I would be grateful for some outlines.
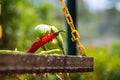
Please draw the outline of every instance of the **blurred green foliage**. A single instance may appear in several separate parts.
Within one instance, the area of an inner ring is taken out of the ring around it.
[[[40,3],[40,5],[34,4],[33,0],[15,0],[17,1],[9,0],[0,0],[0,2],[2,5],[2,14],[0,17],[0,24],[2,25],[3,31],[3,36],[1,40],[0,41],[0,49],[13,49],[18,48],[18,50],[22,51],[26,51],[36,39],[36,38],[33,33],[33,30],[36,25],[40,24],[44,24],[53,25],[60,29],[62,28],[65,29],[65,25],[64,22],[65,22],[63,14],[59,8],[55,6],[50,3]],[[82,73],[74,73],[70,74],[71,80],[119,80],[120,78],[120,52],[119,46],[120,48],[120,43],[115,41],[113,41],[113,42],[99,46],[95,46],[91,44],[90,45],[86,47],[87,51],[87,56],[91,56],[94,57],[94,72]],[[96,36],[98,36],[99,33],[102,33],[99,35],[102,35],[108,31],[108,34],[117,33],[119,34],[120,32],[119,25],[120,27],[120,13],[119,15],[120,12],[113,8],[97,14],[93,14],[88,11],[84,4],[81,4],[77,6],[81,8],[78,8],[78,26],[82,26],[77,28],[80,30],[82,40],[88,40]],[[17,76],[21,78],[20,79],[24,80],[25,78],[31,80],[36,80],[40,79],[41,80],[42,78],[38,76],[28,75],[29,76],[23,75],[19,75]],[[0,75],[0,80],[11,80],[11,76],[4,76]],[[47,78],[52,80],[55,79],[55,80],[58,79],[54,76],[52,75]],[[83,1],[81,0],[79,0],[79,1],[83,3]],[[80,6],[84,6],[83,8]],[[66,38],[66,36],[63,37]],[[42,1],[44,0],[40,0]]]
[[[87,49],[88,53],[90,54],[87,54],[94,57],[94,72],[89,74],[92,79],[89,80],[119,80],[120,76],[119,77],[120,73],[120,67],[119,69],[120,65],[120,62],[119,64],[120,58],[120,50],[118,49],[120,46],[120,44],[118,42],[114,41],[112,42],[110,43],[112,44],[105,44],[101,46],[95,47],[97,46],[90,45]],[[88,80],[90,79],[86,79],[84,80]]]
[[[0,49],[13,49],[18,48],[18,50],[25,51],[31,46],[32,42],[36,40],[36,38],[33,33],[33,28],[39,24],[44,24],[53,25],[59,28],[62,28],[61,24],[63,24],[63,20],[56,18],[59,17],[60,19],[59,15],[54,16],[54,14],[58,14],[59,12],[60,11],[55,12],[53,11],[58,10],[52,4],[48,3],[42,4],[37,6],[33,6],[32,2],[34,1],[30,0],[25,0],[27,1],[21,0],[19,1],[5,0],[0,1],[0,2],[2,5],[2,15],[0,17],[0,24],[2,25],[3,31],[3,37],[0,42]]]
[[[0,0],[0,2],[2,5],[2,15],[0,17],[0,24],[2,25],[3,31],[3,36],[1,40],[0,41],[0,49],[7,49],[7,48],[11,49],[15,47],[16,43],[13,43],[14,39],[16,42],[16,37],[15,39],[16,35],[13,35],[15,32],[17,28],[17,24],[15,20],[16,17],[17,19],[16,6],[17,5],[14,5],[16,2],[17,1],[7,0],[2,1],[4,0]]]

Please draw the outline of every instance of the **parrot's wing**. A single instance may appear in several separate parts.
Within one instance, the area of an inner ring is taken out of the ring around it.
[[[63,39],[63,38],[61,34],[59,34],[56,38],[58,42],[58,46],[60,46],[61,50],[62,50],[64,55],[65,55],[64,47],[63,44],[64,46]],[[52,31],[53,32],[57,32],[59,30],[55,27],[53,25],[51,29]]]
[[[58,44],[63,52],[64,56],[65,55],[64,46],[62,45],[64,45],[62,36],[61,35],[60,33],[59,36],[56,38],[58,42]]]

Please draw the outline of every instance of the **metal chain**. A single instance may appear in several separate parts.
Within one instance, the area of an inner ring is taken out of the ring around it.
[[[78,44],[78,49],[80,53],[80,55],[85,56],[86,55],[86,51],[84,46],[80,43],[80,36],[77,30],[75,29],[72,18],[65,3],[64,0],[59,0],[59,2],[62,8],[64,14],[67,22],[69,25],[71,30],[72,40],[72,41],[76,41]]]

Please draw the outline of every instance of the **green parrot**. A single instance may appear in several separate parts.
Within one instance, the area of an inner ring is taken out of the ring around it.
[[[50,54],[48,53],[52,54],[56,54],[65,55],[64,46],[62,45],[64,45],[62,36],[61,35],[60,33],[56,38],[51,41],[47,43],[41,47],[44,51],[41,51],[40,54]],[[34,34],[38,37],[39,37],[39,38],[47,35],[51,33],[59,31],[55,26],[51,26],[44,24],[39,24],[41,25],[37,25],[34,30]]]

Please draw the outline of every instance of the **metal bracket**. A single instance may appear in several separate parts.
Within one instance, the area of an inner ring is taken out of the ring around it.
[[[44,55],[28,54],[30,55],[26,54],[18,54],[8,53],[10,54],[6,53],[0,53],[0,74],[6,74],[10,73],[8,74],[17,73],[57,73],[61,72],[64,73],[69,72],[67,73],[78,72],[89,72],[93,71],[93,57],[88,57],[74,56],[64,55],[66,56],[50,55]]]

